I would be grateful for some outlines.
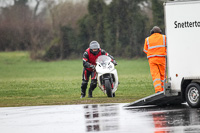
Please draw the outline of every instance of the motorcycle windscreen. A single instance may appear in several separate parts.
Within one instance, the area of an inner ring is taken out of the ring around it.
[[[99,56],[96,60],[96,62],[101,63],[99,64],[106,63],[107,64],[108,63],[112,60],[111,59],[110,57],[105,55],[103,55]]]

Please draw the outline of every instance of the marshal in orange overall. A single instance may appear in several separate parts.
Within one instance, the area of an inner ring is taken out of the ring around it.
[[[143,50],[147,55],[147,56],[149,63],[151,75],[152,75],[153,83],[155,89],[155,93],[163,91],[164,85],[165,74],[166,58],[166,36],[161,34],[161,30],[158,26],[154,26],[152,30],[151,31],[151,35],[145,39],[144,48],[144,50]]]

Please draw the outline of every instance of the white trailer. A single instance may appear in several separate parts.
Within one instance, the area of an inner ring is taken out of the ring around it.
[[[140,105],[159,104],[163,104],[158,101],[160,101],[166,104],[166,101],[170,103],[177,103],[175,102],[181,103],[186,101],[191,107],[200,107],[200,1],[187,1],[183,2],[170,2],[164,3],[165,23],[165,27],[167,39],[167,67],[166,72],[168,77],[165,79],[164,92],[147,97],[134,102],[128,105],[128,106]]]
[[[167,83],[165,87],[165,95],[181,95],[183,100],[187,102],[191,107],[200,107],[200,96],[199,98],[200,92],[200,13],[200,1],[188,1],[186,2],[170,2],[164,4],[165,20],[165,25],[167,40],[167,62],[168,78]]]

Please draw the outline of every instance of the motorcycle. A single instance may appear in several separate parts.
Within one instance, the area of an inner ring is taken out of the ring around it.
[[[117,69],[116,71],[115,66],[110,57],[105,55],[102,55],[98,57],[96,61],[96,67],[95,67],[97,75],[97,80],[99,88],[106,94],[107,94],[108,97],[115,97],[115,93],[117,89],[118,85],[118,78]]]

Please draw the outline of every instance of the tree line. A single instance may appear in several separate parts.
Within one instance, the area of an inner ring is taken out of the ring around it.
[[[80,3],[74,3],[71,1],[63,1],[35,0],[35,4],[33,8],[27,5],[31,0],[13,0],[12,3],[0,8],[0,51],[13,51],[20,50],[29,51],[32,59],[52,60],[74,58],[81,57],[84,51],[92,40],[96,40],[100,43],[101,47],[114,56],[127,58],[140,57],[144,57],[143,48],[144,40],[149,34],[150,29],[155,25],[160,26],[164,34],[164,17],[163,4],[164,0],[112,0],[112,2],[108,4],[103,1],[105,0],[85,0]],[[39,8],[42,4],[44,8]]]

